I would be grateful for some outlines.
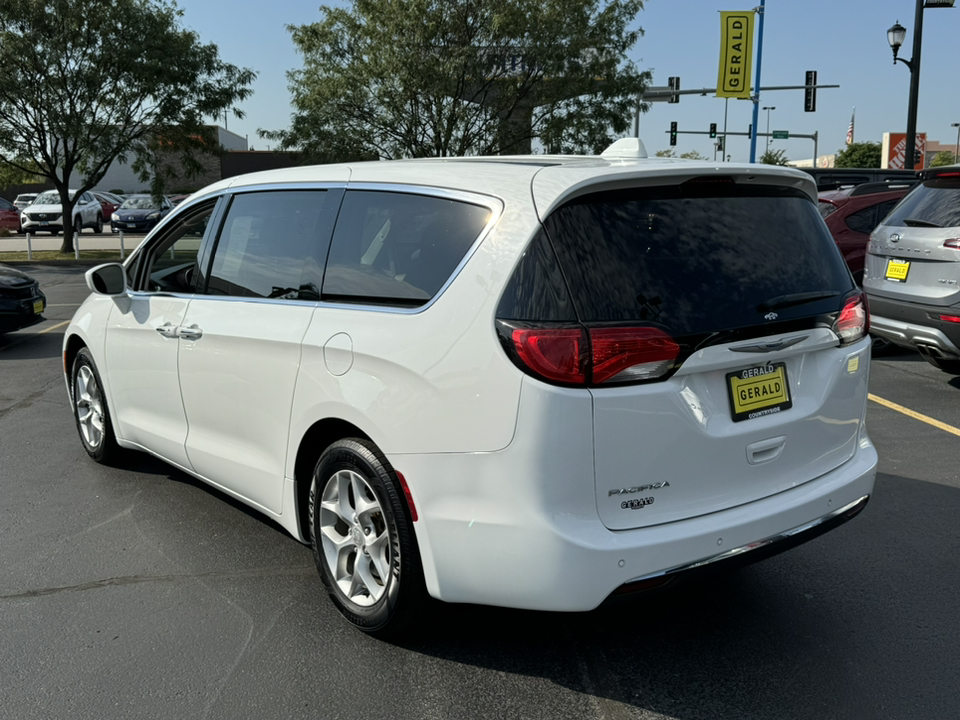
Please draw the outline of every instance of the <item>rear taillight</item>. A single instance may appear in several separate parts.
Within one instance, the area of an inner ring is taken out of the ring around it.
[[[834,325],[834,330],[840,339],[841,344],[849,344],[857,341],[865,336],[869,329],[869,317],[865,297],[862,293],[857,293],[846,300],[843,308]]]
[[[653,327],[634,328],[595,328],[590,330],[593,382],[598,384],[606,382],[627,382],[653,379],[662,376],[670,369],[680,350],[679,345],[663,331]]]
[[[593,385],[636,382],[656,379],[665,375],[671,370],[680,352],[680,347],[667,333],[655,327],[609,328],[564,327],[512,328],[510,333],[513,349],[521,367],[544,380],[575,385]]]
[[[583,329],[578,328],[520,328],[512,330],[512,338],[515,350],[521,361],[534,373],[545,379],[563,383],[578,384],[585,384],[586,376],[581,357],[581,351],[585,345],[585,335]]]
[[[953,239],[948,239],[944,241],[943,246],[948,248],[955,249],[960,249],[960,238],[951,238]]]
[[[946,322],[955,323],[960,323],[960,316],[946,315],[939,315],[939,319]]]

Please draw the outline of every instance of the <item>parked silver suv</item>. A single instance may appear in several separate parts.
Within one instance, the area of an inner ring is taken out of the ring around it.
[[[960,376],[960,164],[932,169],[921,173],[921,183],[903,199],[873,232],[868,247],[863,286],[869,301],[871,332],[900,346],[917,349],[929,363],[946,372]]]

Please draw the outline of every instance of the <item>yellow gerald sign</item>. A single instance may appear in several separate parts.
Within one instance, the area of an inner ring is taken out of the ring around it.
[[[751,10],[741,12],[721,12],[721,40],[717,96],[722,97],[749,98],[751,94],[750,85],[752,56],[754,15]]]

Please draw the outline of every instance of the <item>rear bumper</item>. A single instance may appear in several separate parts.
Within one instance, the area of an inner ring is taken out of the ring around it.
[[[895,344],[931,353],[938,357],[953,358],[960,358],[960,324],[939,320],[939,314],[960,314],[960,308],[937,306],[897,300],[870,295],[868,299],[870,310],[870,329],[871,333],[889,340]]]
[[[399,456],[390,459],[409,481],[421,519],[415,525],[430,594],[443,600],[553,611],[585,611],[595,608],[614,593],[647,585],[646,581],[725,561],[751,559],[785,550],[852,517],[873,490],[878,455],[864,432],[852,459],[823,476],[783,492],[753,502],[698,517],[632,530],[612,531],[603,526],[596,513],[595,498],[576,512],[564,502],[573,498],[563,478],[579,476],[582,464],[577,442],[551,446],[568,449],[547,454],[541,450],[531,465],[519,456],[522,447],[497,453],[465,455]],[[540,476],[557,486],[558,502],[537,493]],[[446,478],[436,482],[414,482],[419,478]]]

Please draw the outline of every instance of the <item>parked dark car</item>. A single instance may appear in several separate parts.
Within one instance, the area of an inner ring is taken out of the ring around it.
[[[15,331],[43,321],[42,313],[46,307],[46,299],[36,280],[24,273],[8,266],[0,265],[0,334]]]
[[[870,234],[916,183],[910,180],[896,183],[871,182],[844,189],[819,193],[819,210],[858,285],[862,285],[863,268]]]
[[[900,182],[917,180],[917,172],[910,170],[904,170],[877,168],[807,168],[797,168],[813,176],[819,191],[829,190],[875,182]]]
[[[147,232],[157,225],[161,219],[167,215],[173,207],[170,201],[165,197],[156,199],[148,194],[129,196],[111,216],[111,223],[112,231],[116,233],[122,230],[126,232]]]

